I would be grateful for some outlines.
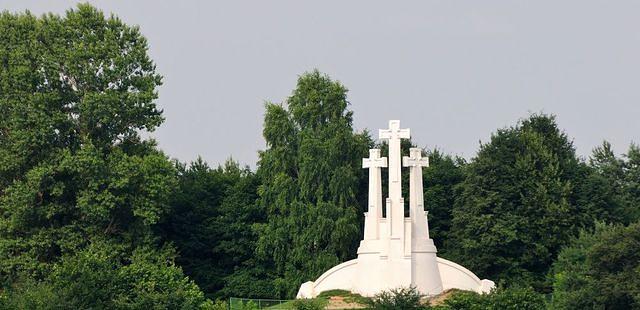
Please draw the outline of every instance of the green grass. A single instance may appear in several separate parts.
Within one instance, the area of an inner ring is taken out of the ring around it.
[[[276,310],[280,310],[281,309],[285,310],[291,309],[295,309],[294,304],[294,300],[290,300],[278,305],[275,305],[268,307],[262,309]]]
[[[261,300],[261,309],[276,310],[311,309],[309,310],[322,309],[328,304],[330,298],[336,296],[343,297],[345,302],[350,303],[355,303],[364,305],[368,304],[370,299],[346,290],[331,290],[320,293],[318,297],[313,299],[291,300],[283,300],[282,303],[269,306],[265,306],[264,302],[270,302],[271,300]],[[230,309],[236,309],[247,310],[258,309],[259,301],[258,299],[245,299],[244,302],[240,299],[231,298],[230,303]],[[271,301],[277,302],[275,299]]]
[[[350,292],[351,291],[343,290],[336,289],[332,290],[325,291],[319,294],[317,298],[329,299],[331,297],[335,296],[344,297],[345,302],[352,303],[356,303],[364,305],[368,305],[370,298],[362,296],[362,295]]]
[[[274,310],[283,309],[295,309],[293,302],[293,300],[280,300],[258,299],[243,299],[245,300],[232,298],[229,302],[230,309],[235,310],[243,310],[266,309]],[[269,302],[273,305],[268,306]]]

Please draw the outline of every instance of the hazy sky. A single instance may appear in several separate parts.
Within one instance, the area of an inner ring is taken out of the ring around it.
[[[604,139],[611,141],[617,153],[625,152],[631,141],[640,142],[640,1],[583,1],[417,1],[413,2],[333,1],[224,1],[89,1],[100,9],[116,14],[129,24],[138,24],[150,43],[150,53],[164,79],[158,102],[167,120],[153,135],[170,156],[186,161],[201,156],[214,165],[231,156],[242,163],[255,166],[257,151],[264,148],[262,125],[265,101],[282,102],[293,90],[298,74],[316,68],[347,85],[356,128],[386,129],[388,119],[400,119],[402,126],[411,128],[414,141],[423,146],[434,147],[469,158],[475,156],[480,140],[485,141],[498,128],[514,124],[531,112],[555,113],[561,127],[573,138],[579,154],[585,156]],[[77,1],[0,1],[0,8],[18,12],[28,9],[37,14],[51,11],[62,13]]]

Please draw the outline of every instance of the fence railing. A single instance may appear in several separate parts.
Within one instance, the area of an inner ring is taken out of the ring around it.
[[[231,297],[229,300],[228,306],[230,310],[253,310],[257,309],[261,310],[264,309],[275,310],[288,309],[292,309],[292,300],[261,299],[238,298]]]

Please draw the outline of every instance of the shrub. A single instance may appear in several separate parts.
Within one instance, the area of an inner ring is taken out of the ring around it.
[[[209,300],[207,302],[202,308],[208,310],[226,310],[229,308],[227,302],[219,299],[218,299],[213,302]]]
[[[336,296],[345,297],[353,295],[354,294],[347,290],[337,289],[331,289],[333,290],[329,290],[321,292],[317,297],[320,298],[326,298]]]
[[[466,291],[457,291],[444,301],[442,305],[435,307],[436,309],[447,310],[454,309],[477,310],[486,310],[489,306],[489,302],[487,298],[474,292]]]
[[[499,290],[486,296],[490,299],[490,309],[519,310],[540,310],[545,309],[544,296],[536,292],[531,288],[510,288],[508,289]]]
[[[325,308],[327,302],[323,299],[296,299],[293,303],[293,308],[297,310],[321,310]]]
[[[106,243],[96,243],[72,256],[64,257],[59,264],[54,265],[52,273],[43,281],[36,281],[26,276],[23,282],[17,283],[6,292],[0,308],[13,309],[155,309],[159,308],[172,309],[214,309],[214,304],[207,300],[196,284],[185,277],[180,268],[174,265],[171,258],[172,254],[170,249],[159,251],[143,248],[137,248],[131,256],[122,254],[117,247],[113,247]]]
[[[421,304],[421,299],[422,297],[415,287],[401,288],[403,287],[385,291],[375,295],[370,301],[369,304],[373,309],[379,309],[383,310],[388,309],[425,309],[429,307]]]
[[[241,302],[239,303],[237,309],[242,310],[258,310],[259,308],[257,304],[254,301],[250,300],[245,303]]]
[[[506,289],[498,289],[489,294],[480,295],[474,292],[465,291],[455,292],[452,296],[445,300],[443,304],[433,308],[441,310],[456,310],[460,309],[469,310],[525,310],[541,310],[545,308],[544,299],[542,295],[537,293],[531,288],[510,288]]]
[[[336,296],[343,297],[345,302],[350,303],[356,303],[364,305],[370,304],[371,298],[365,297],[359,294],[351,292],[347,290],[335,289],[321,292],[317,297],[323,299],[328,299],[331,297]]]
[[[551,304],[552,309],[583,309],[587,308],[610,309],[640,309],[640,222],[626,226],[597,224],[594,232],[582,232],[580,236],[573,241],[571,245],[563,249],[553,267],[553,285],[554,289]]]

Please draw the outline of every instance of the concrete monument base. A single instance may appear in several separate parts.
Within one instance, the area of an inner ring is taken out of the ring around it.
[[[381,291],[392,289],[398,287],[392,285],[384,286],[379,284],[385,282],[378,280],[373,274],[371,280],[363,282],[357,277],[358,269],[358,259],[354,259],[333,267],[322,275],[315,281],[309,281],[302,284],[297,294],[296,298],[313,298],[318,296],[321,292],[334,289],[342,289],[370,297]],[[431,291],[422,291],[421,293],[429,296],[436,295],[449,289],[456,289],[472,291],[482,294],[490,292],[495,286],[494,282],[486,279],[481,280],[473,273],[467,269],[453,262],[440,258],[436,258],[439,277],[443,280],[438,287]],[[424,279],[430,278],[425,275]]]

